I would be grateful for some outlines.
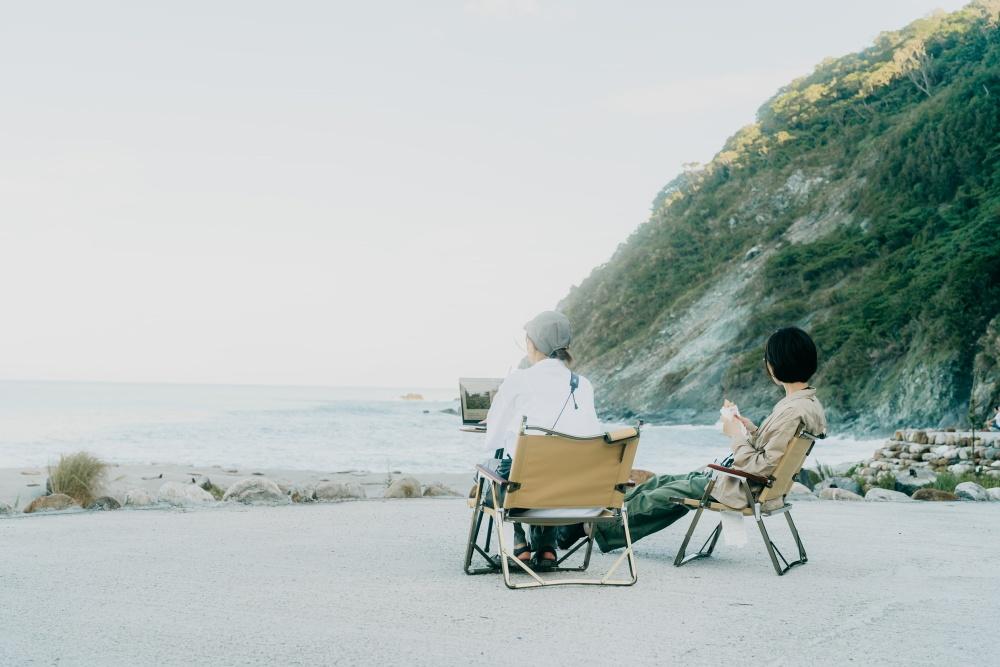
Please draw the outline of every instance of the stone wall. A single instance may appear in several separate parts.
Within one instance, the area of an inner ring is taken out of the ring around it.
[[[899,486],[919,488],[932,482],[937,474],[947,472],[958,476],[970,473],[978,473],[989,477],[1000,478],[1000,432],[975,432],[975,439],[970,431],[897,430],[871,457],[861,462],[856,471],[868,485],[875,484],[879,477],[891,474],[895,476]],[[912,488],[904,488],[900,490],[912,492]]]

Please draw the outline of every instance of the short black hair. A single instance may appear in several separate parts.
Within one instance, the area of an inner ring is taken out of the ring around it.
[[[800,382],[807,382],[817,370],[817,349],[811,337],[804,331],[796,327],[786,327],[777,331],[770,336],[765,344],[764,357],[766,361],[770,365],[775,379],[785,383]]]

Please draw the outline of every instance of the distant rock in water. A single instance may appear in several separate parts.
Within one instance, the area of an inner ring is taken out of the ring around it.
[[[439,412],[443,414],[453,415],[457,416],[459,413],[456,409],[452,408],[446,408],[439,411]]]
[[[402,400],[411,401],[421,401],[425,400],[421,394],[417,393],[407,393],[400,397]]]

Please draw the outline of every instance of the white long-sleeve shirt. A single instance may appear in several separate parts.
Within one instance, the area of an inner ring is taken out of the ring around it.
[[[576,408],[570,394],[570,371],[563,362],[555,359],[544,359],[525,369],[514,370],[504,381],[494,398],[486,419],[487,429],[487,447],[490,452],[502,447],[512,456],[516,456],[514,449],[523,417],[527,417],[528,426],[544,427],[575,436],[588,436],[600,434],[606,430],[596,415],[593,385],[585,378],[579,375],[579,385],[575,392]]]

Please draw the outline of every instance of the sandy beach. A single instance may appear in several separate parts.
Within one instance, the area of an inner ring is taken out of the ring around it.
[[[795,513],[811,560],[782,578],[776,577],[754,535],[743,550],[720,546],[716,557],[677,569],[671,563],[686,521],[637,544],[639,582],[632,588],[602,589],[575,587],[509,592],[498,575],[465,576],[460,566],[469,513],[463,499],[436,498],[257,507],[226,504],[195,510],[158,510],[18,515],[0,520],[5,565],[0,571],[4,603],[0,664],[121,665],[150,664],[512,664],[518,655],[534,664],[606,663],[705,664],[731,659],[760,664],[988,664],[1000,649],[994,625],[1000,606],[993,591],[1000,590],[1000,503],[852,503],[817,500],[797,503]],[[611,557],[598,556],[592,567],[606,567]]]

